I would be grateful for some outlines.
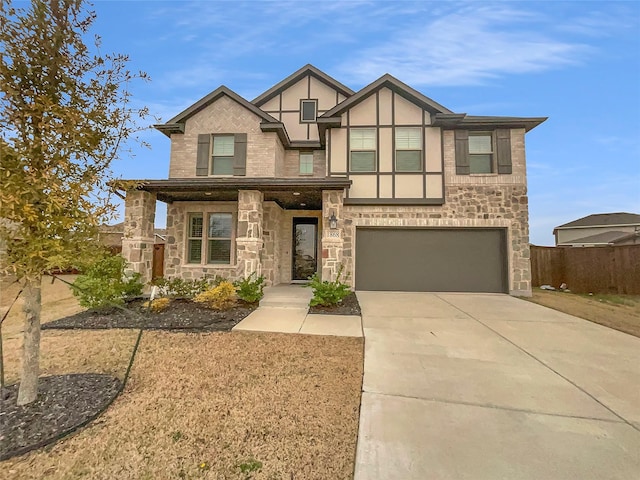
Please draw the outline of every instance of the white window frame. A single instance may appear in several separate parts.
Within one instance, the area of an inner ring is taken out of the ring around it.
[[[354,173],[373,173],[377,172],[377,129],[369,127],[359,128],[361,127],[353,127],[349,129],[349,172]],[[353,170],[352,166],[353,160],[353,153],[369,153],[367,152],[373,153],[373,166],[371,170]],[[366,139],[354,139],[353,134],[360,131],[369,131],[373,132],[372,147],[364,145]],[[355,141],[357,140],[362,140],[362,142]],[[361,142],[361,146],[357,144]]]
[[[233,176],[233,167],[235,152],[235,134],[213,134],[211,141],[210,161],[209,172],[209,176],[222,177],[226,177]],[[232,138],[232,150],[231,155],[215,155],[215,146],[216,138]],[[216,158],[231,158],[232,169],[231,173],[218,174],[214,173],[215,163]]]
[[[204,232],[205,228],[204,223],[204,214],[201,212],[189,212],[187,215],[187,230],[185,238],[186,238],[186,263],[194,265],[201,264],[203,259],[202,254],[203,247],[204,241]],[[200,243],[200,258],[199,262],[193,261],[191,259],[191,242],[199,239]],[[192,219],[199,217],[202,221],[200,236],[192,236]]]
[[[187,214],[185,257],[185,264],[193,266],[198,265],[220,267],[230,266],[234,265],[235,255],[236,221],[236,213],[226,210],[224,211],[211,211],[189,212]],[[229,215],[231,219],[231,237],[213,237],[209,236],[209,231],[210,217],[213,215]],[[228,263],[219,263],[209,262],[210,246],[210,240],[230,240],[230,257]],[[200,262],[191,262],[191,240],[201,240]],[[202,235],[199,237],[191,237],[191,218],[202,218]]]
[[[395,172],[408,172],[415,173],[424,171],[423,164],[423,129],[420,127],[395,127],[394,135],[395,145],[394,160]],[[414,170],[398,169],[398,152],[419,152],[419,165],[417,169]],[[418,149],[411,145],[403,146],[399,146],[398,137],[398,133],[402,130],[418,131]]]
[[[495,158],[496,149],[495,144],[495,137],[493,132],[481,131],[470,131],[469,134],[468,152],[469,166],[469,173],[473,175],[485,175],[496,173]],[[491,152],[472,152],[471,147],[471,137],[490,137]],[[472,168],[474,157],[484,156],[485,155],[489,155],[490,172],[473,172]]]
[[[299,175],[306,176],[310,176],[314,174],[313,152],[299,152]],[[303,171],[303,156],[305,160],[304,166],[309,166],[306,162],[310,157],[310,162],[311,172]]]

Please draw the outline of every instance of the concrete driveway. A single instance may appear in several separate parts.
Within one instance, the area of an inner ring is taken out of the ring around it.
[[[355,480],[430,479],[640,479],[640,339],[534,304],[505,295],[357,292],[362,310],[365,339],[365,368]]]

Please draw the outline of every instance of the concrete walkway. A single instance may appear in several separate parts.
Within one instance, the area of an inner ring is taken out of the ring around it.
[[[308,307],[312,294],[311,289],[296,285],[277,285],[279,286],[265,288],[263,297],[258,308],[232,329],[236,331],[253,331],[308,334],[338,336],[363,337],[361,316],[308,314]]]
[[[537,305],[504,295],[358,292],[365,335],[365,366],[355,480],[468,479],[637,479],[640,471],[640,339]]]

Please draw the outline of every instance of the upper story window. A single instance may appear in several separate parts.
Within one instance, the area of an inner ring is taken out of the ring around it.
[[[300,152],[299,157],[299,171],[300,175],[313,175],[313,152]]]
[[[301,115],[301,122],[315,122],[317,117],[317,100],[301,100],[301,109],[300,107]]]
[[[214,135],[213,140],[211,168],[211,175],[234,175],[234,164],[235,140],[234,135]]]
[[[472,174],[484,174],[493,172],[493,138],[491,133],[479,133],[471,132],[469,135],[469,172]]]
[[[350,144],[350,161],[349,170],[352,172],[376,172],[376,128],[351,128],[349,140]]]
[[[204,229],[204,219],[205,217],[203,213],[191,213],[188,217],[187,246],[187,262],[193,264],[201,264],[204,257],[207,264],[231,264],[232,252],[232,221],[233,217],[231,213],[212,213],[208,215],[208,228]]]
[[[421,128],[396,127],[395,132],[395,170],[399,172],[417,172],[422,171],[422,141]]]

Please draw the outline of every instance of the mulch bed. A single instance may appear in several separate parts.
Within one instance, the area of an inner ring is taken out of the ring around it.
[[[39,448],[60,438],[85,425],[99,415],[113,400],[120,392],[121,382],[118,378],[104,374],[72,374],[66,375],[42,377],[39,382],[37,400],[25,406],[17,406],[18,384],[11,385],[2,391],[0,418],[2,429],[0,433],[0,461]]]
[[[137,329],[141,328],[161,330],[198,331],[229,331],[244,318],[257,308],[257,304],[250,304],[239,301],[236,306],[225,311],[217,311],[209,309],[188,299],[173,299],[168,308],[158,313],[154,313],[143,307],[144,300],[137,299],[128,303],[125,307],[138,314],[127,312],[117,308],[110,308],[99,310],[89,310],[41,325],[43,329],[103,329],[128,328]]]
[[[355,292],[352,292],[337,305],[333,306],[313,306],[309,308],[309,314],[321,314],[344,315],[361,315],[361,310]]]

